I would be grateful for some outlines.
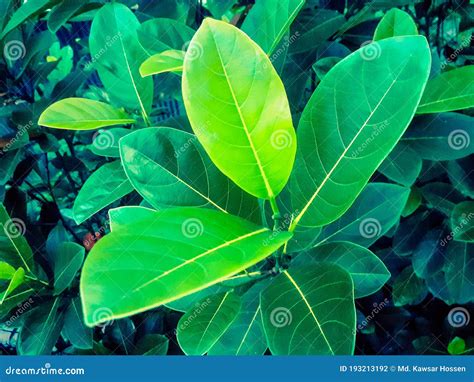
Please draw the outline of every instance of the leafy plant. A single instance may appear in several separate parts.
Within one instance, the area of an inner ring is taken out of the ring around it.
[[[360,336],[373,334],[362,311],[367,300],[377,307],[388,289],[393,310],[420,304],[429,294],[448,305],[473,303],[473,208],[470,172],[474,75],[471,65],[443,69],[429,42],[432,15],[436,13],[441,21],[442,11],[403,2],[404,10],[373,5],[326,9],[303,1],[280,1],[276,13],[270,1],[257,0],[256,4],[211,1],[188,9],[172,1],[168,10],[133,11],[122,3],[25,2],[3,27],[2,39],[12,35],[27,20],[46,14],[49,30],[59,32],[77,20],[90,22],[90,34],[80,47],[90,55],[90,62],[75,60],[76,69],[60,64],[67,54],[51,48],[59,63],[46,69],[52,74],[46,84],[40,82],[28,95],[32,107],[26,112],[15,105],[4,105],[4,115],[14,119],[31,118],[38,126],[8,141],[2,160],[3,179],[15,178],[0,210],[0,278],[3,283],[0,310],[13,327],[21,328],[16,347],[19,354],[83,353],[167,354],[171,345],[190,355],[263,355],[267,350],[276,355],[311,354],[353,354]],[[53,228],[43,228],[45,247],[34,243],[25,223],[36,207],[41,222],[50,217]],[[464,338],[452,336],[443,352],[465,353]],[[22,210],[12,200],[33,199],[35,206]],[[425,348],[422,336],[409,343],[414,349]],[[32,299],[26,313],[15,313],[28,298]],[[7,61],[13,71],[29,72],[28,63],[19,69]],[[25,157],[22,173],[19,153]]]

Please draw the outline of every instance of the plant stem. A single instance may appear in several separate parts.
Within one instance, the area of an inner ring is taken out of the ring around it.
[[[278,207],[275,197],[269,199],[270,205],[272,209],[273,213],[273,215],[272,217],[274,221],[274,225],[273,229],[274,231],[279,229],[280,226],[281,214]]]
[[[270,204],[273,212],[273,216],[272,217],[274,221],[273,231],[276,232],[281,230],[281,214],[277,203],[275,197],[269,199]],[[275,253],[275,266],[277,270],[281,270],[281,254],[282,256],[280,249],[278,249]]]

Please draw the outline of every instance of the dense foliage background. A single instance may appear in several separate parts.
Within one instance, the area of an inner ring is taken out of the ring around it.
[[[181,94],[181,76],[165,72],[154,77],[153,108],[148,121],[142,119],[138,109],[128,111],[140,121],[133,127],[127,124],[107,130],[73,131],[52,129],[38,125],[39,116],[53,102],[75,96],[114,104],[117,96],[104,90],[96,71],[98,62],[118,38],[112,26],[107,30],[100,51],[91,57],[89,37],[92,19],[106,1],[72,0],[30,0],[27,7],[21,1],[9,0],[0,3],[0,19],[2,52],[0,93],[2,97],[0,112],[0,200],[5,208],[0,206],[0,260],[16,268],[22,265],[17,253],[34,253],[34,267],[41,270],[41,277],[22,277],[21,285],[14,285],[12,277],[1,277],[1,354],[16,354],[19,332],[28,345],[26,353],[81,354],[182,354],[174,333],[182,312],[162,307],[90,329],[83,322],[79,297],[79,278],[82,261],[94,244],[110,231],[107,211],[111,207],[141,204],[139,193],[123,190],[123,197],[107,199],[116,186],[105,180],[115,170],[112,164],[89,191],[97,198],[77,203],[79,191],[94,171],[118,157],[118,140],[130,130],[150,125],[172,127],[190,132]],[[323,232],[323,237],[330,237],[348,222],[361,220],[358,212],[377,206],[366,228],[356,224],[344,231],[345,238],[357,235],[385,263],[392,276],[383,288],[373,295],[356,300],[357,316],[356,354],[466,354],[474,352],[474,339],[470,317],[474,299],[474,249],[472,243],[474,180],[472,173],[474,128],[471,108],[454,113],[416,117],[407,134],[370,181],[396,184],[406,188],[408,197],[390,227],[382,227],[387,210],[397,208],[400,201],[367,189],[343,217]],[[412,16],[420,33],[427,37],[432,50],[432,77],[455,68],[471,65],[474,55],[472,44],[474,7],[469,0],[398,1],[370,1],[308,0],[270,58],[283,79],[296,125],[300,114],[312,93],[329,69],[339,60],[372,40],[376,26],[387,11],[395,6]],[[146,50],[155,53],[168,49],[186,50],[190,40],[206,16],[224,20],[240,27],[254,6],[253,1],[122,0],[133,12],[142,25],[137,37]],[[145,28],[146,21],[166,17],[160,28]],[[261,1],[271,13],[278,1]],[[76,265],[63,262],[65,252]],[[95,214],[96,204],[108,207]],[[474,83],[472,72],[463,82]],[[0,268],[0,275],[10,272],[7,266]],[[51,307],[60,314],[50,316]]]

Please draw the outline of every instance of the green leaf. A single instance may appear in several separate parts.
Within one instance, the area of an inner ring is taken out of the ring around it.
[[[319,9],[312,14],[309,22],[303,22],[308,20],[303,19],[301,23],[296,22],[294,30],[298,31],[297,39],[290,45],[290,53],[305,53],[316,48],[325,42],[343,26],[345,19],[343,15],[336,11],[324,9]]]
[[[66,311],[64,321],[64,326],[62,330],[63,335],[70,341],[75,348],[82,349],[92,349],[93,345],[93,334],[91,329],[85,326],[83,319],[83,313],[80,298],[78,297],[71,299],[71,302]]]
[[[263,281],[252,286],[241,298],[241,308],[237,316],[225,332],[208,352],[209,355],[245,355],[260,356],[265,353],[267,346],[265,335],[261,318],[260,293],[268,283]]]
[[[406,203],[409,193],[409,189],[392,184],[384,183],[369,183],[355,201],[349,210],[340,218],[323,229],[317,241],[316,246],[326,242],[341,241],[349,241],[367,247],[371,245],[378,239],[387,233],[390,228],[399,221],[400,216]]]
[[[94,245],[86,260],[82,271],[80,288],[86,323],[90,326],[100,323],[103,318],[96,312],[107,307],[109,314],[107,319],[124,317],[162,305],[208,287],[259,262],[275,251],[292,236],[286,232],[273,232],[265,228],[261,228],[240,218],[217,211],[197,208],[176,208],[159,211],[149,218],[124,227],[104,237]]]
[[[12,294],[24,281],[25,277],[25,273],[24,269],[20,267],[15,271],[10,280],[6,289],[1,293],[0,294],[0,306],[4,303],[6,298]]]
[[[192,309],[182,316],[178,323],[177,330],[177,337],[179,345],[186,355],[202,355],[208,352],[224,333],[236,318],[239,312],[241,304],[239,296],[233,292],[228,292],[211,296],[200,302]]]
[[[175,20],[167,18],[156,18],[144,22],[137,30],[139,40],[141,44],[150,55],[151,55],[163,52],[167,50],[185,50],[195,32],[194,30],[185,24]]]
[[[59,297],[50,301],[42,303],[40,306],[29,312],[21,329],[20,334],[18,339],[17,350],[20,355],[49,355],[58,340],[64,321],[64,314],[59,308],[61,300]]]
[[[30,0],[23,3],[15,12],[9,20],[0,35],[0,41],[11,31],[23,23],[28,19],[37,15],[45,10],[53,4],[58,2],[58,0]]]
[[[135,132],[122,139],[120,145],[122,161],[125,171],[133,186],[154,208],[181,206],[198,206],[211,207],[255,220],[259,210],[257,200],[240,189],[219,171],[211,161],[194,135],[174,129],[164,127],[143,129]]]
[[[401,36],[418,35],[417,27],[412,17],[406,12],[396,8],[393,8],[387,12],[377,26],[375,31],[373,40],[376,41],[381,40],[387,38]]]
[[[452,339],[448,345],[447,349],[449,354],[454,355],[459,355],[464,353],[466,349],[466,345],[464,339],[463,339],[459,337],[456,337]]]
[[[371,251],[363,247],[353,243],[340,241],[342,242],[334,242],[321,245],[299,255],[291,262],[292,266],[298,266],[303,267],[312,264],[317,264],[322,262],[331,263],[339,266],[345,270],[351,275],[354,285],[354,290],[355,298],[361,298],[372,294],[379,290],[390,278],[390,273],[380,259]]]
[[[54,287],[54,292],[57,296],[70,286],[76,274],[81,267],[84,260],[85,248],[73,242],[65,242],[61,243],[53,255]]]
[[[455,240],[462,241],[474,241],[474,202],[470,201],[465,201],[456,205],[452,211],[450,219],[450,223],[452,232]]]
[[[418,238],[418,242],[414,250],[412,257],[412,263],[414,271],[418,277],[425,279],[441,270],[443,264],[444,254],[444,247],[440,245],[443,239],[446,235],[444,229],[436,228],[429,231],[422,236]]]
[[[51,32],[56,33],[62,26],[66,24],[68,20],[78,12],[82,7],[88,3],[88,0],[64,0],[54,7],[49,14],[47,23],[48,27]]]
[[[421,192],[423,197],[426,201],[426,203],[429,208],[433,208],[441,212],[449,217],[451,214],[451,212],[457,203],[459,203],[464,199],[461,193],[456,190],[452,185],[448,183],[438,182],[433,182],[425,185],[421,188]]]
[[[185,52],[180,50],[168,50],[163,52],[156,54],[146,59],[140,66],[139,70],[142,77],[144,77],[167,72],[174,72],[178,73],[182,72],[183,68],[183,64]]]
[[[451,70],[443,73],[428,81],[417,111],[418,114],[436,113],[450,111],[461,110],[474,107],[474,65],[470,65]]]
[[[292,23],[305,3],[305,0],[282,0],[275,3],[273,0],[258,0],[249,12],[244,21],[241,28],[250,38],[258,44],[267,55],[271,56],[273,52],[278,45],[280,41],[287,32]]]
[[[402,138],[401,142],[409,144],[412,149],[423,159],[438,161],[459,159],[474,153],[474,136],[474,118],[466,115],[455,113],[442,113],[444,114],[430,115],[415,118],[413,123]]]
[[[211,13],[215,19],[221,19],[223,15],[227,12],[233,7],[236,2],[236,0],[207,0],[205,6]]]
[[[5,262],[0,262],[0,280],[11,280],[15,273],[15,268]]]
[[[322,80],[327,73],[340,61],[343,59],[340,57],[324,57],[316,62],[312,67],[317,76],[318,76],[319,80]]]
[[[169,342],[168,337],[158,334],[147,334],[141,338],[136,345],[133,353],[137,355],[166,355],[168,350]]]
[[[111,231],[116,230],[133,223],[134,224],[144,219],[153,217],[156,211],[152,209],[144,207],[138,206],[122,206],[124,207],[113,208],[108,211],[109,214],[110,226]]]
[[[298,212],[290,227],[291,232],[298,226],[303,229],[329,224],[340,216],[349,208],[374,172],[394,147],[406,129],[414,114],[428,76],[430,64],[430,52],[425,38],[421,36],[410,36],[386,39],[363,47],[338,63],[324,78],[305,107],[298,128],[299,147],[295,167],[290,183],[293,206]]]
[[[418,188],[414,187],[412,187],[408,198],[405,206],[402,212],[402,217],[406,217],[410,215],[415,211],[416,211],[421,204],[422,203],[422,199],[421,194]]]
[[[231,290],[232,288],[223,285],[222,281],[221,283],[215,284],[211,286],[201,290],[185,296],[177,300],[175,300],[165,304],[167,308],[181,312],[186,312],[192,309],[197,304],[206,297],[216,294],[226,292]]]
[[[7,297],[5,299],[1,305],[0,303],[0,317],[3,317],[7,326],[12,326],[13,324],[16,328],[21,322],[18,317],[10,315],[7,316],[7,314],[11,313],[12,309],[18,309],[19,306],[25,309],[25,311],[31,309],[34,300],[30,297],[33,293],[37,293],[35,289],[37,289],[37,285],[32,285],[26,282],[21,285]]]
[[[73,210],[74,218],[77,224],[80,224],[105,207],[133,191],[133,187],[127,177],[120,161],[115,161],[104,164],[97,170],[86,180],[74,202]]]
[[[466,304],[474,301],[474,243],[451,241],[448,246],[445,256],[444,277],[450,298],[450,304],[454,303],[461,304]]]
[[[422,168],[422,160],[410,146],[404,142],[399,142],[382,163],[378,169],[378,171],[387,177],[387,178],[404,186],[409,187],[417,180]]]
[[[350,275],[338,266],[331,264],[319,264],[286,270],[274,279],[270,285],[261,293],[261,306],[263,323],[269,347],[273,355],[329,355],[352,354],[355,346],[355,334],[356,314],[354,304],[353,284]]]
[[[91,55],[95,64],[100,78],[106,90],[114,101],[127,108],[140,109],[146,120],[146,113],[151,107],[153,96],[153,83],[151,78],[142,78],[139,73],[139,64],[145,60],[147,56],[145,51],[138,42],[137,30],[140,24],[131,10],[125,5],[118,3],[107,3],[96,14],[91,26],[89,42]]]
[[[259,198],[272,199],[282,190],[287,181],[293,165],[296,143],[288,102],[283,85],[270,61],[263,51],[240,30],[231,25],[207,18],[193,37],[185,57],[182,83],[184,103],[193,130],[212,160],[221,171],[247,192]]]
[[[412,305],[416,305],[420,303],[424,300],[428,293],[424,280],[418,277],[411,266],[408,266],[395,278],[392,289],[394,305],[397,306]]]
[[[449,161],[447,167],[447,172],[450,180],[461,193],[469,198],[474,199],[474,178],[470,176],[471,168],[471,164],[473,160],[473,156],[469,156],[456,161]]]
[[[53,128],[76,130],[92,130],[102,127],[125,124],[135,123],[135,120],[130,118],[123,110],[117,109],[105,103],[82,98],[67,98],[54,103],[46,108],[40,116],[38,123],[40,125]]]
[[[31,272],[34,268],[33,253],[31,248],[23,235],[25,234],[26,230],[25,224],[21,219],[15,218],[10,218],[3,204],[0,204],[0,240],[5,239],[7,247],[11,248],[14,255],[14,257],[8,256],[4,248],[0,253],[0,259],[6,261],[10,264],[16,267],[24,267],[27,272]]]

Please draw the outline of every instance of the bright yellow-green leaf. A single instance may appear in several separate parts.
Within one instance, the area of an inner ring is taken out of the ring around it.
[[[182,86],[185,106],[193,130],[212,160],[221,171],[247,192],[255,196],[267,199],[275,197],[285,185],[292,169],[296,147],[296,140],[286,93],[282,83],[266,54],[248,36],[232,25],[207,18],[192,39],[185,56]]]
[[[39,119],[38,124],[43,126],[60,129],[81,130],[91,130],[103,127],[117,125],[135,123],[134,119],[130,118],[123,110],[117,109],[105,103],[83,98],[67,98],[54,103],[44,110]]]
[[[20,267],[15,272],[12,276],[8,285],[6,289],[1,293],[0,294],[0,306],[4,302],[7,297],[18,287],[23,283],[25,277],[25,273],[24,269]]]
[[[168,72],[174,72],[178,73],[182,72],[183,68],[183,64],[185,52],[180,50],[168,50],[161,53],[156,54],[150,57],[144,61],[141,65],[139,69],[142,77],[150,76],[156,74]]]
[[[160,211],[114,230],[96,243],[87,257],[82,271],[80,288],[86,324],[90,326],[115,318],[119,318],[131,315],[168,303],[217,283],[261,261],[285,243],[292,236],[287,232],[273,232],[266,228],[261,228],[240,218],[218,211],[199,208],[175,208]]]

